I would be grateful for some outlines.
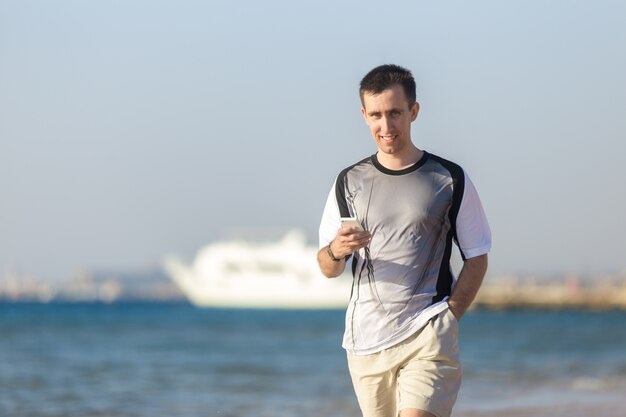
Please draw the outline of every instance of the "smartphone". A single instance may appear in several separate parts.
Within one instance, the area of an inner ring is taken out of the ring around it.
[[[341,220],[341,227],[353,227],[357,229],[359,231],[364,231],[363,227],[357,219],[356,217],[342,217]]]

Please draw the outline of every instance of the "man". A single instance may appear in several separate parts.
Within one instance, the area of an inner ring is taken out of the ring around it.
[[[491,246],[491,233],[476,190],[465,172],[458,165],[417,148],[411,138],[411,124],[420,112],[415,93],[415,82],[409,70],[393,65],[384,65],[370,70],[360,84],[361,112],[377,146],[375,154],[343,170],[338,176],[329,195],[320,226],[319,266],[325,277],[337,277],[344,271],[348,259],[352,257],[353,288],[347,312],[343,346],[347,351],[349,369],[359,404],[365,417],[449,417],[462,381],[458,350],[458,322],[473,301],[487,268],[487,255]],[[458,280],[454,278],[449,264],[453,240],[458,245],[464,262]],[[356,217],[365,231],[348,226],[341,228],[341,217]]]

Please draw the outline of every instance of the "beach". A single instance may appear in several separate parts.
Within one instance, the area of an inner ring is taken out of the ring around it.
[[[2,303],[0,309],[0,415],[13,417],[50,416],[233,416],[359,416],[345,361],[345,354],[340,346],[343,327],[343,310],[311,311],[199,309],[185,303],[49,304]],[[491,416],[496,417],[624,416],[626,384],[626,311],[597,312],[524,310],[489,311],[479,310],[470,312],[461,320],[460,341],[465,374],[453,417]]]

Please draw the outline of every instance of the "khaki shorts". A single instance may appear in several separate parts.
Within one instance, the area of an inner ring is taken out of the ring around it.
[[[395,417],[402,409],[413,408],[429,412],[438,417],[449,417],[460,387],[462,370],[459,359],[458,340],[458,322],[449,308],[431,319],[426,326],[404,341],[392,347],[370,355],[354,355],[348,352],[348,364],[356,395],[364,417]]]

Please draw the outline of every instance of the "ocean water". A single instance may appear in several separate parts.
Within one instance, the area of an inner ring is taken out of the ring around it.
[[[22,304],[0,303],[0,413],[1,417],[80,416],[283,417],[360,416],[340,344],[343,328],[343,311],[304,311],[199,309],[186,304]],[[626,406],[626,312],[517,311],[471,311],[461,320],[461,353],[465,372],[462,388],[453,417],[491,416],[529,417],[626,416]]]

